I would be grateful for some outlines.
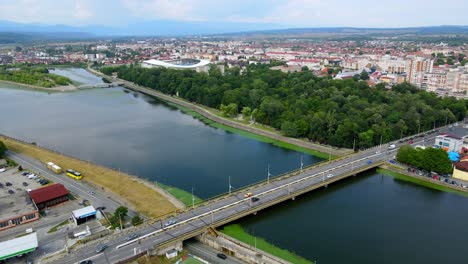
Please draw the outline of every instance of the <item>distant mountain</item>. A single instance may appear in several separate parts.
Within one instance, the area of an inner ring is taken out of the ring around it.
[[[397,28],[363,28],[341,27],[306,28],[289,28],[283,29],[261,30],[246,32],[229,33],[221,34],[219,35],[253,35],[257,34],[276,35],[290,35],[313,34],[329,33],[340,34],[468,34],[468,26],[458,26],[444,25],[442,26],[419,27]]]
[[[26,32],[30,33],[37,32],[64,32],[83,33],[83,32],[97,36],[167,36],[190,35],[198,35],[217,34],[235,32],[266,30],[273,29],[284,28],[283,26],[274,24],[258,23],[212,22],[195,22],[173,21],[164,20],[140,22],[117,27],[102,26],[98,25],[84,26],[52,25],[27,23],[27,24],[0,20],[0,32],[12,32],[17,33]]]

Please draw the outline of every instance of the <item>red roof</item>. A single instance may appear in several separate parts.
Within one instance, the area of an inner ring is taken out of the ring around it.
[[[49,186],[33,190],[29,193],[30,196],[35,203],[38,204],[60,197],[67,195],[68,195],[68,191],[62,184],[58,183]]]

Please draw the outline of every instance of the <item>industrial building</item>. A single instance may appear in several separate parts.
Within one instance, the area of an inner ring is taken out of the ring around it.
[[[27,253],[31,252],[37,249],[38,245],[37,235],[36,233],[32,233],[27,235],[22,236],[6,241],[0,243],[0,261],[2,261],[13,257],[20,256]]]
[[[162,60],[151,59],[151,60],[142,61],[141,66],[145,68],[150,68],[159,67],[175,69],[189,69],[194,70],[197,72],[208,72],[210,63],[211,62],[207,60],[191,59],[182,59],[162,61]]]
[[[0,197],[0,231],[6,229],[19,225],[37,220],[39,219],[39,214],[38,209],[31,199],[26,191],[22,190],[23,191],[17,191],[13,193],[9,193]]]
[[[86,206],[88,207],[81,208],[73,211],[72,213],[72,217],[76,225],[79,225],[84,223],[88,221],[96,218],[96,209],[92,206]]]
[[[58,183],[30,191],[29,194],[31,198],[34,202],[39,210],[56,205],[69,200],[69,192],[61,183]]]

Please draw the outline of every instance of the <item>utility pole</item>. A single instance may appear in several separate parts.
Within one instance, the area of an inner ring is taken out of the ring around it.
[[[121,232],[123,229],[122,225],[121,212],[119,212],[119,215],[120,227]]]
[[[379,148],[381,148],[382,144],[383,135],[381,134],[380,140],[380,144]]]
[[[231,176],[229,176],[229,194],[231,194],[231,188],[232,190],[231,181]]]
[[[268,164],[268,168],[267,177],[268,184],[270,181],[270,175],[271,177],[270,168],[270,164]]]
[[[353,141],[353,152],[355,152],[355,146],[356,140],[354,136]]]
[[[329,145],[329,163],[331,160],[331,149],[332,151],[331,145]]]
[[[193,187],[192,185],[192,209],[194,209],[194,203],[195,201],[194,194],[193,191],[194,193]]]
[[[300,171],[301,174],[303,170],[303,164],[304,166],[303,161],[303,155],[301,155]]]

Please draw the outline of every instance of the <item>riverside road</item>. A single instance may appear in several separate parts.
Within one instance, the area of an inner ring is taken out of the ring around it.
[[[95,248],[97,243],[79,249],[56,261],[62,263],[74,263],[84,260],[91,259],[95,263],[115,263],[129,258],[138,253],[168,245],[175,242],[184,240],[202,233],[210,226],[215,227],[222,225],[272,205],[294,197],[295,196],[320,187],[354,174],[377,166],[383,162],[393,159],[399,146],[404,145],[395,143],[397,147],[391,150],[387,150],[387,145],[380,146],[313,167],[288,177],[280,177],[276,179],[271,179],[255,186],[212,200],[190,210],[183,212],[165,220],[175,220],[176,223],[165,228],[162,221],[133,230],[141,235],[139,239],[126,241],[128,233],[124,233],[119,237],[113,237],[99,242],[110,247],[103,252],[96,253]],[[260,199],[254,203],[251,198],[243,197],[248,192]]]

